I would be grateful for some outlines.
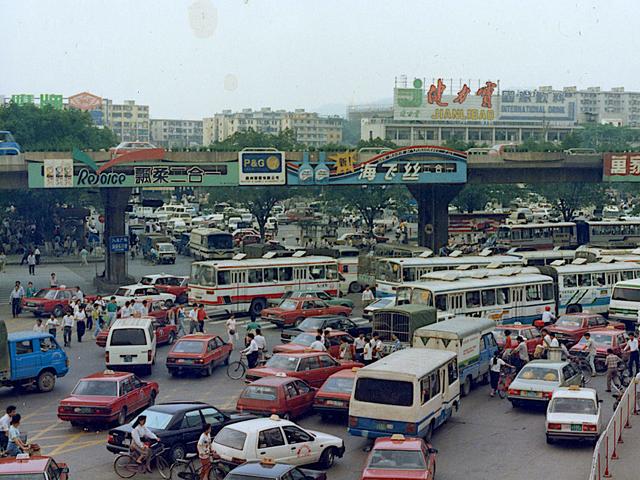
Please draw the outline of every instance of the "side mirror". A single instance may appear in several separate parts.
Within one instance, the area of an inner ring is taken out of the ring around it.
[[[432,447],[428,449],[428,453],[431,454],[437,454],[438,452],[439,451],[435,448]]]

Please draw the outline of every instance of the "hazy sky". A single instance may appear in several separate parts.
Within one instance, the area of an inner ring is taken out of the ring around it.
[[[640,69],[638,65],[640,4],[633,1],[570,2],[555,0],[518,1],[458,0],[454,2],[417,0],[107,0],[0,0],[2,59],[0,94],[25,93],[62,93],[66,96],[86,90],[119,102],[127,98],[150,106],[152,118],[200,118],[225,109],[272,107],[315,109],[335,104],[362,103],[392,97],[394,77],[403,74],[410,76],[500,80],[501,87],[578,86],[622,87],[640,92]]]

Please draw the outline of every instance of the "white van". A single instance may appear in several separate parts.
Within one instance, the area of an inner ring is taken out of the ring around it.
[[[113,370],[134,369],[142,369],[145,373],[150,374],[155,363],[156,349],[156,338],[152,318],[147,317],[143,318],[127,318],[118,320],[110,327],[105,350],[105,357],[106,367]]]
[[[400,434],[423,437],[428,440],[435,429],[446,421],[458,407],[460,396],[460,387],[458,375],[457,356],[455,352],[422,348],[407,348],[393,353],[357,371],[349,408],[349,423],[348,430],[350,434],[367,438],[388,437],[394,434]]]
[[[634,330],[638,322],[638,318],[640,307],[640,279],[618,281],[613,288],[608,310],[608,316],[610,320],[620,321],[625,323],[627,330]]]

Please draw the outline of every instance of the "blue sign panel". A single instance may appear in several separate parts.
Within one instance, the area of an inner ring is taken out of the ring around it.
[[[129,251],[129,236],[110,236],[109,239],[109,249],[111,253],[125,253]]]
[[[239,185],[283,185],[286,183],[285,160],[285,156],[284,152],[274,150],[260,151],[262,150],[251,151],[245,150],[240,152],[238,161],[240,166],[239,177]]]
[[[412,146],[384,152],[367,159],[361,159],[356,152],[330,154],[326,163],[321,159],[316,168],[316,176],[313,175],[313,168],[305,156],[302,161],[288,161],[287,166],[287,184],[292,185],[303,185],[325,183],[333,185],[404,184],[448,184],[465,183],[467,179],[467,153],[436,146]],[[328,171],[323,171],[326,167]]]

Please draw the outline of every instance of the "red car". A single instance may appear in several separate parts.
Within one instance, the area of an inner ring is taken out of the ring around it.
[[[292,339],[290,343],[276,345],[273,349],[273,353],[302,353],[308,350],[311,344],[315,341],[317,333],[315,332],[302,332]],[[336,330],[331,330],[328,336],[330,346],[328,350],[331,355],[335,358],[339,358],[339,354],[340,342],[342,338],[346,339],[349,344],[352,345],[354,341],[352,336],[345,332]]]
[[[275,414],[287,420],[301,416],[312,410],[316,390],[302,380],[281,375],[262,378],[246,386],[237,401],[236,408],[240,413],[251,413],[261,415],[267,415]]]
[[[495,337],[499,349],[503,351],[506,340],[505,331],[511,331],[511,337],[514,342],[518,336],[522,336],[525,340],[530,357],[534,353],[537,346],[543,344],[543,339],[541,333],[535,326],[527,325],[511,324],[513,325],[498,325],[493,331],[494,339]]]
[[[401,480],[405,479],[418,480],[431,480],[435,478],[437,450],[420,438],[406,437],[400,434],[395,434],[390,437],[377,438],[369,455],[360,480]]]
[[[180,276],[165,274],[145,275],[139,282],[144,285],[154,286],[158,291],[172,294],[176,296],[176,303],[186,303],[188,296],[188,276]]]
[[[616,328],[599,328],[590,330],[591,339],[596,343],[596,356],[595,363],[597,371],[606,371],[605,359],[607,355],[607,351],[610,347],[615,355],[622,357],[623,351],[627,343],[627,338],[624,332]],[[583,336],[578,343],[573,346],[570,350],[570,354],[586,354],[586,338]]]
[[[327,378],[338,371],[355,367],[362,367],[363,364],[352,361],[338,361],[326,352],[322,352],[312,351],[312,352],[285,354],[274,354],[267,362],[264,366],[247,370],[245,377],[247,382],[252,382],[261,378],[276,375],[279,373],[287,376],[299,378],[307,382],[310,386],[318,388],[325,382]]]
[[[58,287],[54,288],[45,288],[38,291],[34,297],[23,298],[22,302],[22,306],[24,310],[32,312],[36,316],[42,316],[54,314],[57,317],[61,317],[64,315],[66,308],[77,293],[77,288]]]
[[[56,480],[69,480],[69,469],[67,465],[63,463],[57,463],[53,458],[45,456],[26,456],[25,458],[17,457],[8,457],[0,459],[0,479],[5,478],[11,479]]]
[[[122,425],[126,422],[127,416],[154,404],[159,391],[159,384],[153,381],[145,382],[140,380],[135,374],[107,370],[101,373],[96,373],[80,379],[70,396],[60,401],[57,414],[59,419],[65,421],[70,421],[72,425],[96,423],[102,424],[115,422]]]
[[[281,328],[292,326],[297,326],[308,317],[326,315],[334,315],[349,316],[352,310],[351,308],[345,306],[335,305],[330,305],[323,301],[317,298],[290,298],[283,301],[279,306],[263,309],[261,313],[261,318],[272,323]]]
[[[153,319],[154,329],[155,327],[156,341],[157,345],[166,344],[170,345],[174,343],[177,337],[177,326],[168,322],[166,318],[166,312],[163,314],[158,311],[153,311],[148,315]],[[101,347],[105,348],[108,337],[109,329],[102,329],[96,337],[96,344]],[[153,314],[157,312],[157,316]]]
[[[550,332],[555,332],[557,339],[561,342],[571,346],[578,342],[583,335],[590,329],[597,328],[603,328],[610,325],[617,329],[624,330],[625,326],[622,322],[608,321],[600,315],[591,313],[582,312],[561,315],[554,325],[546,328]]]
[[[173,346],[169,352],[166,361],[166,365],[169,372],[172,376],[187,372],[194,372],[201,373],[206,376],[210,376],[216,366],[223,365],[227,365],[233,348],[231,344],[224,342],[218,335],[197,333],[181,337]]]
[[[314,410],[320,413],[323,420],[330,415],[348,415],[350,400],[357,370],[355,367],[350,370],[342,370],[335,373],[328,378],[316,393],[314,401]]]

